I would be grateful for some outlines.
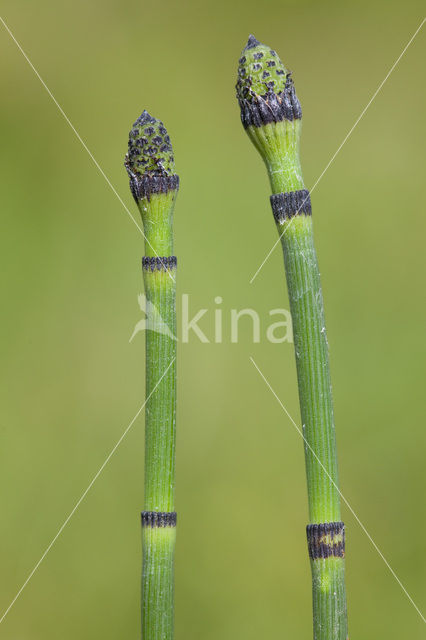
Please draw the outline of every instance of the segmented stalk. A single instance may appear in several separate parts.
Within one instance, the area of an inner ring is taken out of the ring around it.
[[[325,327],[323,302],[317,258],[314,246],[310,196],[304,185],[299,156],[299,145],[302,113],[291,76],[275,52],[251,36],[239,62],[237,92],[243,125],[266,164],[272,190],[271,203],[274,217],[282,245],[293,326],[300,406],[304,438],[309,510],[309,523],[307,527],[308,545],[312,574],[314,640],[347,640],[347,622],[344,574],[344,526],[341,520],[336,447],[327,339]]]
[[[175,173],[173,153],[169,137],[163,124],[144,111],[134,124],[129,136],[129,150],[124,163],[129,174],[131,190],[142,216],[145,238],[145,257],[141,259],[147,304],[146,357],[145,459],[145,501],[142,516],[143,565],[142,572],[142,639],[147,640],[171,640],[173,636],[174,590],[173,564],[176,533],[175,485],[176,401],[176,258],[173,254],[173,210],[180,180]]]

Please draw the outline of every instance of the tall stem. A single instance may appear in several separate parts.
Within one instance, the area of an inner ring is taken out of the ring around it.
[[[172,640],[174,612],[174,553],[176,534],[175,489],[176,399],[176,258],[173,254],[173,211],[179,183],[178,177],[174,172],[174,161],[170,141],[163,124],[144,111],[135,123],[129,137],[129,151],[125,163],[130,179],[130,187],[142,216],[145,238],[145,256],[142,260],[142,266],[146,298],[146,396],[145,423],[145,502],[142,517],[143,565],[142,572],[142,639],[147,640]]]
[[[271,205],[283,249],[286,277],[292,317],[301,415],[304,439],[309,512],[309,523],[307,527],[308,545],[312,574],[314,640],[347,640],[347,622],[344,574],[344,526],[341,519],[336,446],[327,341],[325,326],[323,300],[317,258],[314,245],[310,197],[304,186],[299,156],[299,145],[302,114],[291,77],[275,52],[251,36],[240,60],[237,94],[240,104],[243,124],[249,136],[260,153],[267,167],[272,190]]]

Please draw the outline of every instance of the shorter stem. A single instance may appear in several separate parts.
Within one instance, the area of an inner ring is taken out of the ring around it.
[[[173,564],[176,534],[175,491],[176,397],[176,260],[173,249],[173,210],[179,186],[179,178],[175,171],[174,158],[170,139],[162,122],[144,111],[134,124],[129,136],[129,148],[124,162],[130,181],[130,188],[141,213],[144,228],[146,256],[141,260],[146,296],[146,397],[145,420],[145,509],[142,513],[143,562],[142,573],[142,636],[144,640],[172,640],[174,603]]]

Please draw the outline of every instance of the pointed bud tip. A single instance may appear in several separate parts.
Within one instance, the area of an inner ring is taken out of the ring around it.
[[[253,34],[251,34],[248,39],[247,46],[246,44],[245,50],[247,50],[255,47],[259,45],[260,45],[260,43],[255,37]]]
[[[153,124],[157,122],[157,120],[149,114],[149,113],[145,108],[142,113],[139,117],[135,122],[133,126],[133,128],[147,124]]]

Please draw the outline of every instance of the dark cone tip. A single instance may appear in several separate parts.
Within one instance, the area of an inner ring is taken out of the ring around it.
[[[152,117],[146,109],[145,109],[139,117],[135,122],[133,126],[142,126],[148,124],[153,124],[157,121],[156,120],[153,116]]]
[[[129,134],[128,151],[125,158],[125,166],[129,176],[131,190],[136,202],[143,197],[150,199],[150,195],[154,193],[166,193],[171,190],[178,188],[179,181],[175,171],[175,166],[173,150],[170,138],[164,124],[158,119],[154,117],[145,109],[135,122]]]
[[[245,50],[247,50],[255,47],[259,45],[260,43],[255,37],[255,36],[251,34],[248,39],[247,46],[246,44]]]

